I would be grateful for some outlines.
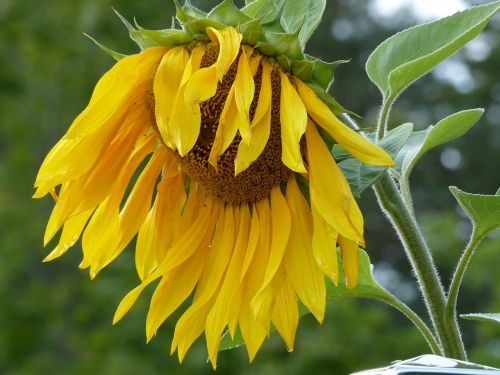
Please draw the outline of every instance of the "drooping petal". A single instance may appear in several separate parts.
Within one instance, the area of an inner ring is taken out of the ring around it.
[[[185,105],[192,111],[197,111],[200,103],[212,98],[216,94],[218,81],[217,78],[217,73],[216,66],[213,65],[208,67],[200,69],[193,73],[185,87],[184,96]]]
[[[306,132],[307,150],[309,169],[309,186],[310,190],[311,204],[332,227],[339,233],[348,238],[358,241],[363,242],[363,219],[358,206],[352,195],[350,188],[343,174],[337,165],[320,136],[314,124],[309,121]]]
[[[346,287],[350,289],[356,287],[358,280],[358,262],[359,246],[357,242],[346,238],[340,235],[338,240],[342,255]]]
[[[245,122],[241,112],[237,108],[234,96],[235,86],[233,85],[230,90],[220,116],[219,122],[208,160],[213,167],[217,169],[217,163],[219,156],[224,153],[233,141],[237,133],[238,128],[240,127],[240,123]]]
[[[222,284],[214,304],[207,317],[205,328],[205,334],[209,357],[214,368],[216,367],[217,357],[220,340],[224,327],[227,325],[229,318],[229,312],[237,291],[243,263],[248,244],[248,240],[251,220],[248,205],[242,205],[241,209],[236,211],[236,219],[239,220],[239,228],[234,247],[233,253]]]
[[[247,169],[260,155],[264,149],[269,138],[271,127],[271,66],[267,63],[263,63],[263,68],[260,93],[254,117],[251,124],[252,132],[252,138],[248,146],[245,142],[240,142],[235,160],[235,173],[236,175]]]
[[[323,272],[332,280],[335,285],[337,285],[339,278],[338,263],[336,250],[337,234],[333,228],[323,218],[313,204],[311,207],[314,226],[312,241],[313,254],[316,262]]]
[[[270,284],[282,261],[289,238],[291,226],[291,221],[289,208],[286,201],[281,192],[278,185],[271,190],[271,206],[272,228],[272,235],[271,246],[269,252],[269,258],[266,267],[264,280],[259,290],[252,301],[252,307],[255,316],[259,315],[260,310],[266,307],[270,293]]]
[[[286,197],[291,217],[291,227],[290,236],[285,255],[283,258],[284,269],[288,280],[302,302],[313,314],[320,323],[323,321],[326,304],[326,290],[323,273],[319,268],[314,259],[311,240],[313,232],[313,225],[312,216],[308,205],[304,197],[300,191],[294,176],[289,179],[287,186]]]
[[[307,123],[307,114],[306,109],[295,89],[288,79],[287,75],[280,70],[279,72],[281,85],[280,116],[282,147],[282,160],[285,165],[292,170],[299,173],[307,173],[303,162],[300,147],[300,141],[306,129]]]
[[[171,136],[177,150],[181,156],[185,156],[193,147],[200,133],[201,119],[201,113],[198,104],[193,109],[187,106],[184,100],[184,95],[186,86],[181,86],[177,94],[174,104],[174,108],[172,112],[172,116],[171,123],[169,127]]]
[[[115,119],[120,119],[124,113],[129,109],[129,103],[134,103],[134,98],[144,97],[152,81],[155,67],[167,50],[164,46],[145,49],[142,53],[128,56],[117,62],[101,79],[97,84],[95,88],[87,108],[76,118],[66,134],[66,138],[74,138],[83,137],[104,126]]]
[[[246,53],[241,53],[239,59],[237,72],[234,84],[235,88],[235,102],[238,110],[242,116],[243,121],[239,123],[239,129],[242,141],[248,145],[251,139],[250,120],[250,107],[254,98],[255,88],[254,80],[250,68]]]
[[[272,316],[273,323],[285,342],[289,352],[293,351],[296,331],[298,326],[299,316],[297,298],[293,289],[289,282],[285,277],[282,287],[278,290]]]
[[[396,165],[388,153],[378,146],[370,142],[361,135],[350,128],[339,120],[328,107],[325,103],[318,98],[312,89],[298,79],[295,79],[296,85],[301,98],[307,109],[308,114],[313,118],[315,122],[325,130],[344,148],[361,161],[368,164],[377,165]]]
[[[62,255],[77,242],[90,216],[94,210],[92,209],[74,216],[67,221],[64,225],[62,233],[58,244],[51,253],[44,258],[43,262],[47,262],[56,259]]]
[[[235,60],[239,52],[242,35],[234,27],[227,27],[221,30],[217,30],[209,26],[206,30],[207,34],[213,43],[220,46],[217,60],[215,64],[217,69],[217,80],[220,82],[229,69],[232,64]]]
[[[180,86],[182,77],[189,58],[187,51],[182,45],[169,50],[163,57],[157,70],[154,78],[153,89],[155,101],[155,115],[157,127],[163,140],[168,146],[172,147],[173,143],[170,136],[168,128],[170,121],[174,103],[178,90]]]

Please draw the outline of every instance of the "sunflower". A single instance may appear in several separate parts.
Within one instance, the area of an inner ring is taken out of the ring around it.
[[[44,241],[46,245],[62,228],[59,243],[44,261],[60,257],[82,237],[83,260],[80,267],[90,269],[91,278],[118,257],[136,235],[135,263],[141,283],[126,295],[117,309],[114,322],[122,319],[148,284],[159,280],[151,300],[146,322],[147,340],[151,339],[165,320],[187,300],[191,301],[176,323],[171,349],[182,360],[193,342],[204,333],[210,360],[215,368],[221,335],[227,330],[232,335],[240,330],[251,361],[274,325],[291,351],[299,319],[298,300],[319,320],[323,321],[326,301],[325,275],[335,283],[343,276],[348,287],[356,286],[358,247],[364,245],[362,215],[345,178],[322,138],[326,134],[359,160],[372,165],[392,165],[393,161],[387,153],[341,122],[310,85],[258,48],[243,41],[243,34],[233,26],[209,27],[203,29],[207,38],[196,37],[177,45],[148,47],[140,53],[121,58],[98,82],[88,105],[45,158],[36,179],[36,199],[51,192],[56,202],[47,226]],[[339,275],[336,245],[341,249],[344,275]]]

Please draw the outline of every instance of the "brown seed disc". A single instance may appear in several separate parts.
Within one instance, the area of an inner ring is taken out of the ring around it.
[[[198,183],[204,187],[207,192],[225,202],[235,204],[246,202],[255,202],[270,195],[271,189],[276,185],[287,181],[292,171],[285,166],[281,160],[282,151],[280,129],[280,78],[277,71],[273,71],[271,76],[272,92],[271,115],[271,127],[269,139],[262,153],[246,170],[235,176],[234,171],[234,162],[241,139],[239,133],[225,152],[219,158],[217,171],[208,161],[211,149],[225,102],[236,76],[238,61],[238,57],[233,63],[227,73],[219,83],[214,97],[201,104],[201,128],[199,137],[194,147],[186,156],[181,158],[182,167],[186,173]],[[262,76],[262,66],[260,66],[254,78],[255,88],[255,94],[250,109],[250,120],[254,116],[258,100]],[[201,61],[201,67],[208,67],[216,61],[218,54],[218,47],[208,47]]]

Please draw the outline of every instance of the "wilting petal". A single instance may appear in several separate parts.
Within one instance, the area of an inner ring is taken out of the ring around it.
[[[266,305],[266,301],[269,296],[269,290],[270,284],[282,261],[290,234],[291,224],[290,212],[287,203],[280,190],[279,186],[272,188],[271,198],[272,232],[271,246],[269,252],[269,258],[266,267],[265,276],[260,289],[252,301],[252,306],[255,316],[259,315],[260,310]]]
[[[340,235],[338,241],[341,249],[343,262],[345,280],[347,289],[353,288],[357,285],[358,279],[358,262],[359,246],[357,242],[348,239]]]
[[[245,255],[247,249],[250,226],[250,213],[247,205],[243,205],[240,210],[236,209],[236,219],[239,220],[239,228],[234,247],[233,253],[224,279],[214,304],[207,317],[205,328],[205,333],[209,357],[214,369],[216,366],[217,357],[220,339],[224,328],[227,324],[229,319],[229,311],[238,290],[238,284]]]
[[[73,138],[84,137],[115,119],[119,119],[129,109],[129,103],[133,103],[135,98],[145,97],[146,92],[153,79],[154,68],[168,49],[161,47],[147,48],[143,53],[128,56],[117,62],[101,79],[96,85],[88,106],[74,121],[66,135],[67,138]]]
[[[319,268],[314,259],[311,241],[313,230],[313,224],[311,212],[305,199],[300,191],[294,176],[289,179],[287,186],[286,197],[291,216],[291,227],[290,236],[285,254],[283,258],[284,267],[287,277],[301,301],[313,314],[320,323],[323,321],[326,304],[326,290],[323,273]]]
[[[307,173],[302,160],[300,145],[300,141],[306,129],[307,123],[307,114],[306,109],[295,89],[288,79],[287,75],[280,71],[281,90],[280,111],[281,132],[282,144],[282,160],[285,165],[292,170],[299,173]]]
[[[363,240],[363,219],[356,202],[353,197],[348,184],[343,174],[325,145],[313,123],[309,122],[306,133],[308,162],[309,164],[309,186],[310,190],[311,204],[332,227],[339,233],[348,238],[362,242]]]
[[[184,156],[192,149],[195,144],[200,132],[201,120],[201,113],[198,105],[196,105],[194,109],[190,108],[185,104],[184,97],[186,86],[181,86],[177,94],[174,105],[170,127],[170,133],[173,141],[180,155]]]
[[[209,67],[202,68],[193,73],[185,87],[184,96],[185,106],[194,112],[199,110],[199,103],[206,101],[212,98],[216,93],[218,83],[216,74],[217,72],[216,67],[213,65]]]
[[[298,79],[295,79],[296,85],[301,98],[307,109],[308,114],[313,118],[315,122],[325,130],[344,148],[357,158],[365,163],[375,165],[396,165],[388,153],[378,146],[370,142],[361,135],[350,128],[339,120],[328,107],[325,103],[318,98],[312,89]]]
[[[186,48],[182,47],[176,47],[170,50],[164,55],[156,72],[154,79],[153,88],[155,103],[155,111],[156,125],[166,145],[173,146],[168,128],[175,100],[187,62],[189,58]]]
[[[244,121],[239,123],[239,130],[244,143],[249,144],[251,139],[250,122],[250,107],[254,97],[255,87],[253,78],[247,57],[245,53],[241,53],[240,55],[237,72],[234,84],[235,88],[235,99],[236,105]]]
[[[323,272],[337,285],[339,279],[337,254],[336,250],[337,234],[333,228],[323,218],[313,204],[311,207],[314,226],[312,241],[314,259]]]
[[[299,318],[299,314],[297,300],[295,293],[291,285],[285,278],[282,286],[277,293],[272,316],[273,323],[285,342],[289,351],[293,351],[295,338],[295,334],[297,329]]]
[[[215,64],[217,69],[217,80],[221,81],[223,77],[227,72],[232,64],[235,60],[239,52],[242,35],[232,27],[227,27],[221,30],[217,30],[209,26],[206,31],[212,42],[219,45],[219,52],[217,60]]]

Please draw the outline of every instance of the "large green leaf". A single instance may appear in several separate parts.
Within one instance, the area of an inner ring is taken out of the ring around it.
[[[471,314],[461,314],[460,317],[469,320],[483,321],[500,323],[500,313],[473,313]]]
[[[299,40],[302,46],[304,46],[320,22],[326,5],[326,0],[287,0],[284,5],[280,20],[281,25],[286,32],[291,33],[295,32],[300,29],[299,36]]]
[[[373,166],[365,164],[354,158],[350,157],[338,163],[349,184],[354,195],[359,196],[365,190],[370,187],[380,178],[382,174],[387,168],[383,166]],[[413,124],[406,123],[390,131],[384,139],[380,142],[380,146],[386,150],[394,159],[407,140],[411,133],[413,128]]]
[[[396,159],[397,165],[394,169],[401,177],[408,178],[415,164],[426,152],[438,146],[456,139],[464,134],[478,122],[484,112],[484,109],[472,109],[460,111],[441,120],[434,126],[429,126],[426,130],[413,132]]]
[[[481,238],[496,228],[500,227],[500,194],[492,195],[471,194],[463,191],[451,185],[450,190],[469,217],[473,225],[473,232],[476,238]]]
[[[341,279],[336,287],[328,278],[327,283],[327,301],[345,297],[360,297],[377,299],[387,302],[395,298],[374,280],[372,272],[372,266],[368,255],[365,251],[360,249],[359,252],[359,276],[357,286],[350,289],[346,287],[345,281]],[[226,350],[236,348],[245,344],[241,334],[238,330],[233,338],[226,332],[221,339],[219,350]],[[302,304],[299,309],[299,315],[302,316],[310,313]],[[341,259],[339,253],[339,274],[343,274]],[[274,326],[270,330],[275,331]]]
[[[392,101],[408,86],[417,79],[431,70],[438,64],[461,48],[469,41],[479,34],[491,18],[500,8],[500,0],[492,3],[471,8],[448,17],[429,23],[407,29],[391,37],[378,46],[370,56],[366,64],[366,70],[370,78],[378,87],[387,101]]]

